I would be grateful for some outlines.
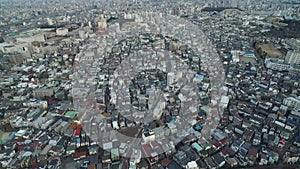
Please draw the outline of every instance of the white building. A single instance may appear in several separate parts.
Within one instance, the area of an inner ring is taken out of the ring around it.
[[[165,102],[158,102],[158,104],[157,105],[153,111],[153,118],[156,119],[160,119],[163,112],[163,110],[165,106]]]
[[[169,72],[167,76],[168,84],[169,85],[175,83],[177,80],[182,78],[182,72],[180,71],[176,72]]]
[[[239,62],[240,61],[239,57],[240,53],[240,51],[236,50],[231,50],[232,58],[232,62],[235,63]]]
[[[139,163],[140,163],[141,159],[141,150],[134,150],[131,156],[130,160],[129,164],[130,162],[130,166],[134,166]]]
[[[98,22],[98,27],[101,28],[102,28],[106,29],[107,27],[107,19],[103,18]]]
[[[289,65],[284,63],[284,60],[280,59],[271,58],[267,58],[266,60],[265,58],[265,66],[270,69],[274,70],[283,71],[283,70],[287,70],[291,69],[291,66]]]
[[[190,169],[199,169],[199,168],[196,162],[194,161],[189,162],[187,164],[187,168]]]
[[[88,37],[88,33],[84,30],[79,30],[78,33],[80,39],[84,39]]]
[[[118,130],[120,128],[118,122],[116,121],[114,121],[112,122],[113,128]]]
[[[154,127],[153,131],[155,135],[156,140],[157,139],[161,139],[164,138],[164,137],[169,135],[170,133],[170,129],[165,127],[166,126],[163,126],[155,128]]]
[[[68,29],[66,28],[60,28],[56,29],[56,35],[60,36],[64,36],[68,34]]]
[[[173,123],[167,123],[169,130],[170,128],[171,134],[175,134],[177,131],[177,126]]]
[[[229,97],[227,96],[222,96],[221,99],[221,104],[223,107],[227,107],[229,102]]]
[[[285,58],[285,63],[290,64],[300,64],[300,53],[299,51],[295,51],[289,50]]]
[[[147,142],[145,143],[155,141],[155,133],[154,132],[150,130],[151,131],[144,132],[142,135],[142,139],[143,137],[144,142]]]
[[[130,13],[125,13],[124,18],[125,19],[133,19],[134,15],[133,15]]]
[[[283,103],[289,107],[300,108],[300,96],[296,97],[289,97],[284,99],[283,102]]]
[[[45,42],[45,36],[44,36],[46,31],[49,31],[47,30],[38,29],[34,29],[32,30],[28,30],[30,31],[23,32],[15,37],[17,41],[18,42],[22,42],[31,43],[35,41],[41,42]]]

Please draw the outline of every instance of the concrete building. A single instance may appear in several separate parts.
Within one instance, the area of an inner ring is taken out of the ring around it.
[[[283,101],[283,103],[289,107],[291,107],[300,108],[300,97],[287,97],[289,98],[285,98]]]
[[[196,162],[194,161],[189,162],[187,164],[187,168],[190,169],[199,169],[199,168]]]
[[[160,119],[161,116],[163,112],[163,110],[165,106],[165,102],[159,102],[158,104],[153,111],[153,115],[154,119]]]
[[[107,27],[107,19],[105,18],[104,18],[100,19],[100,21],[98,22],[98,26],[99,28],[103,28],[106,29]]]
[[[34,30],[29,30],[21,33],[15,36],[15,37],[17,41],[18,42],[22,42],[31,43],[35,41],[41,42],[45,42],[46,38],[45,40],[45,32],[49,31],[51,30],[45,29],[46,30],[42,29],[32,29]]]
[[[10,63],[14,64],[18,64],[22,63],[25,59],[23,55],[21,54],[11,54],[13,55],[9,55],[8,58],[10,62]]]
[[[33,96],[36,97],[48,97],[53,96],[54,92],[54,90],[52,89],[44,89],[40,88],[42,89],[37,89],[33,91]]]
[[[148,132],[144,132],[142,135],[142,137],[145,143],[146,141],[146,143],[149,142],[156,140],[155,139],[155,133],[152,131],[146,131]]]
[[[300,64],[300,52],[298,51],[289,50],[287,54],[285,59],[285,63],[290,64]]]
[[[56,29],[56,35],[59,36],[66,36],[68,33],[68,29],[66,28],[60,28]]]
[[[274,70],[282,71],[291,69],[291,66],[289,65],[284,63],[284,60],[280,59],[271,58],[267,58],[266,60],[265,58],[265,64],[267,68]]]

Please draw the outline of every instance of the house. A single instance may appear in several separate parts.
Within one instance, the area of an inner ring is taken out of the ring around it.
[[[244,167],[248,165],[248,164],[247,160],[241,157],[238,157],[239,165]]]
[[[42,149],[41,154],[42,155],[47,155],[52,146],[49,144],[48,144]]]
[[[161,140],[161,147],[164,152],[166,156],[168,156],[177,151],[176,150],[174,143],[172,142],[174,141],[167,140],[169,139],[163,139],[165,140]]]
[[[66,154],[66,155],[70,155],[75,153],[76,146],[74,145],[69,145],[68,147],[67,145]]]
[[[171,134],[173,134],[177,133],[177,126],[172,122],[168,123],[167,124],[167,125],[171,132]]]
[[[238,134],[243,135],[245,130],[243,127],[239,126],[235,126],[234,128],[234,132],[236,132]]]
[[[74,160],[78,160],[82,158],[85,158],[87,154],[87,152],[86,151],[83,151],[79,152],[75,152],[74,157],[73,155],[74,159]]]
[[[243,139],[247,142],[249,142],[252,138],[254,134],[254,131],[249,129],[246,129],[246,130],[243,135]]]
[[[229,157],[229,153],[224,149],[220,151],[220,155],[225,158],[228,157]]]
[[[180,166],[175,160],[171,160],[170,164],[165,168],[176,169],[182,169],[182,167],[180,167]]]
[[[178,151],[177,152],[177,153],[173,155],[173,159],[179,166],[184,167],[189,161],[189,160],[185,152],[180,150]]]
[[[98,146],[96,145],[92,145],[88,147],[89,155],[92,155],[97,154],[98,150]]]
[[[228,135],[219,129],[216,129],[216,131],[215,129],[212,135],[212,136],[215,140],[220,141],[226,138],[227,136]]]
[[[211,157],[208,157],[204,159],[205,162],[208,167],[208,168],[212,169],[216,169],[218,166],[218,164],[217,164],[213,161]]]
[[[291,132],[285,129],[281,129],[280,132],[280,137],[285,138],[283,139],[289,140],[292,134]]]
[[[154,150],[160,149],[161,146],[157,141],[153,141],[149,143],[150,147]]]
[[[102,168],[105,169],[110,169],[111,168],[111,164],[109,163],[104,163],[106,162],[102,163]]]
[[[179,150],[184,152],[189,160],[190,161],[196,161],[200,159],[200,157],[196,152],[192,151],[191,152],[191,147],[189,145],[186,145],[179,147]]]
[[[268,158],[266,154],[264,153],[260,153],[260,160],[259,165],[267,165],[268,163]]]
[[[118,130],[119,129],[120,129],[118,121],[113,121],[112,124],[113,128]]]
[[[264,144],[268,144],[269,142],[269,134],[267,133],[263,133],[262,142]]]
[[[221,104],[224,108],[228,107],[229,99],[229,97],[227,96],[222,96],[221,99]]]
[[[119,149],[118,148],[114,148],[113,150],[112,148],[110,155],[111,153],[111,158],[112,162],[119,161],[120,157],[119,156]]]
[[[133,150],[130,158],[129,164],[132,166],[139,164],[141,161],[142,154],[141,150]]]
[[[241,139],[237,140],[235,140],[231,145],[231,149],[235,152],[237,152],[244,143],[245,142]]]
[[[261,136],[262,134],[258,132],[255,132],[252,143],[254,145],[260,145],[261,143]]]
[[[43,88],[38,88],[40,89],[35,89],[33,92],[33,96],[37,98],[47,97],[51,97],[54,93],[54,90],[53,89]]]
[[[192,149],[198,153],[200,155],[202,150],[204,150],[197,142],[193,142],[195,143],[192,143],[191,148],[192,146]]]
[[[149,167],[149,163],[148,165],[147,160],[143,159],[141,159],[141,161],[135,166],[136,165],[131,165],[133,166],[132,169],[137,169],[135,168],[140,169],[148,169]]]
[[[171,162],[171,159],[167,158],[166,158],[162,160],[161,163],[163,167],[167,167]]]
[[[120,154],[124,154],[126,152],[127,148],[127,144],[125,143],[121,143],[119,147]]]
[[[288,119],[293,121],[293,123],[295,123],[299,124],[300,122],[300,110],[296,109],[293,109],[289,115],[288,114]]]
[[[0,154],[2,157],[6,159],[7,158],[9,158],[14,159],[12,158],[16,155],[16,151],[13,149],[5,149],[2,155]],[[7,160],[6,162],[8,162]]]
[[[61,156],[64,152],[65,151],[63,146],[59,145],[55,145],[57,146],[54,146],[49,150],[49,154],[53,156]]]
[[[111,150],[113,147],[113,143],[111,142],[106,142],[108,143],[103,143],[103,149],[107,151]]]
[[[227,158],[225,159],[226,163],[227,163],[232,167],[234,167],[238,165],[238,160],[235,158]]]
[[[191,144],[189,143],[193,142],[197,140],[197,138],[194,134],[191,134],[187,135],[184,139],[183,137],[182,143],[185,144]]]
[[[218,153],[214,155],[213,154],[212,158],[217,165],[218,165],[218,168],[220,168],[224,166],[225,164],[225,160],[223,156],[220,156],[222,155]]]
[[[160,139],[164,138],[164,137],[169,135],[170,133],[170,129],[166,127],[162,126],[159,127],[155,128],[154,127],[153,131],[155,135],[155,138]]]
[[[202,160],[198,160],[196,161],[200,169],[204,169],[208,168],[208,167],[204,161]]]
[[[221,144],[222,143],[214,140],[210,140],[210,143],[213,144],[213,148],[216,150],[218,150],[222,148],[224,146]]]
[[[187,165],[187,169],[199,169],[198,165],[197,165],[196,161],[190,161],[192,162],[188,162]]]
[[[214,146],[212,144],[205,139],[201,138],[198,140],[199,145],[205,149],[206,150],[210,149]]]
[[[149,144],[142,144],[142,149],[145,156],[146,154],[147,158],[147,159],[150,164],[151,165],[155,164],[159,158],[158,153],[152,150],[152,149]]]
[[[224,150],[225,151],[228,153],[229,157],[233,157],[236,153],[236,151],[235,151],[230,147],[225,147]],[[222,150],[221,153],[223,154]],[[226,153],[225,152],[225,154],[226,154]],[[226,159],[226,156],[225,157]]]
[[[257,157],[258,159],[258,150],[256,148],[252,147],[249,149],[249,151],[246,157],[248,160],[252,162],[253,165],[255,161],[256,162]]]
[[[294,138],[293,144],[297,146],[300,146],[300,135],[298,134],[296,134]]]
[[[244,119],[242,125],[243,128],[250,128],[252,125],[250,121],[246,119]]]
[[[274,163],[278,162],[279,158],[279,154],[277,152],[273,151],[271,151],[269,155],[269,162],[270,164],[274,164]]]
[[[288,152],[286,152],[284,156],[284,162],[288,164],[294,164],[298,162],[299,162],[299,156],[295,154],[294,156],[292,153]]]

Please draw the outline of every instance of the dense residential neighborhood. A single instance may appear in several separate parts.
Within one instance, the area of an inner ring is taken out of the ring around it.
[[[253,0],[243,1],[234,0],[216,1],[144,1],[112,1],[108,2],[94,1],[83,2],[45,1],[33,3],[29,1],[19,2],[12,4],[5,0],[1,5],[0,34],[0,168],[69,169],[112,169],[116,168],[127,169],[181,169],[258,167],[263,168],[299,168],[300,140],[300,46],[299,32],[300,14],[299,1],[283,2],[277,0],[257,2]]]

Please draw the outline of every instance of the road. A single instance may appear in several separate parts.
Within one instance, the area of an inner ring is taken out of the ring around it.
[[[140,148],[141,142],[141,137],[143,129],[141,128],[138,133],[138,135],[137,133],[134,139],[130,145],[127,149],[127,151],[126,155],[124,155],[120,164],[119,169],[128,169],[129,167],[129,161],[132,154],[132,150],[135,148]],[[140,147],[137,147],[138,146]]]

